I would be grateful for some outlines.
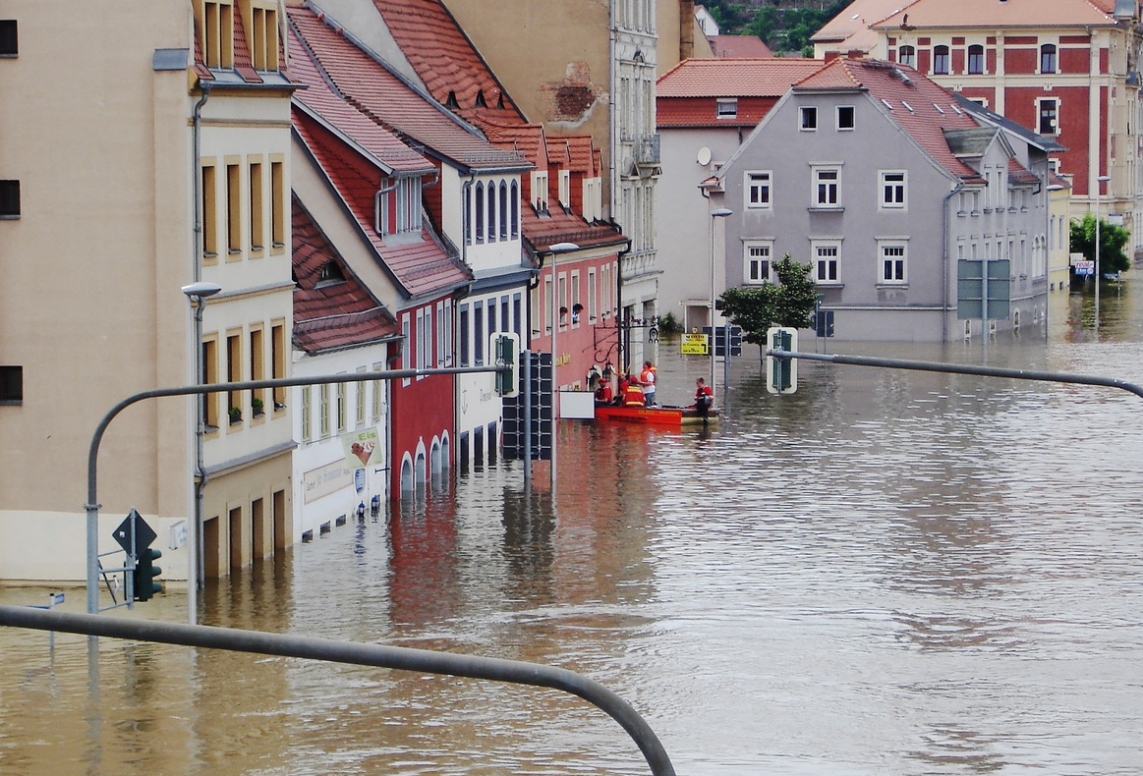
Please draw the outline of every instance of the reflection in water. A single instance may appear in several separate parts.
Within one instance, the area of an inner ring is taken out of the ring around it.
[[[580,671],[616,690],[646,716],[682,774],[792,774],[1137,773],[1143,726],[1139,565],[1143,550],[1140,400],[1124,391],[805,363],[796,395],[770,396],[757,357],[736,361],[723,424],[706,430],[663,431],[617,425],[564,423],[560,435],[558,503],[553,505],[544,464],[536,467],[535,492],[524,494],[520,465],[499,463],[401,503],[391,514],[353,519],[313,542],[208,587],[200,598],[202,623],[538,661]],[[0,773],[39,775],[66,772],[137,774],[644,774],[647,766],[621,728],[585,702],[550,691],[365,668],[100,640],[98,676],[89,676],[85,639],[59,635],[49,655],[46,634],[0,631]],[[827,345],[841,352],[1105,375],[1143,383],[1141,304],[1126,287],[1103,295],[1099,336],[1087,316],[1090,296],[1053,297],[1048,339],[1032,327],[983,349],[979,341],[946,345]],[[665,338],[657,355],[662,401],[683,404],[708,363],[685,360]],[[186,597],[171,591],[130,615],[184,622]],[[42,602],[43,588],[4,588],[3,603]],[[67,604],[82,609],[81,590]]]

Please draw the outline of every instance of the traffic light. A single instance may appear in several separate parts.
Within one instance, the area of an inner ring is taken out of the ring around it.
[[[149,601],[155,593],[162,592],[162,586],[156,579],[162,572],[161,567],[154,565],[154,561],[162,556],[161,551],[151,548],[140,550],[133,573],[133,585],[134,601]]]
[[[490,350],[495,364],[511,367],[509,371],[495,373],[495,385],[497,394],[502,397],[513,397],[519,394],[520,364],[520,337],[514,333],[493,333],[490,338]]]
[[[767,389],[769,393],[795,393],[797,388],[797,360],[793,358],[785,358],[773,356],[768,353],[766,357]],[[797,329],[782,327],[771,327],[767,332],[767,338],[768,350],[797,352]]]

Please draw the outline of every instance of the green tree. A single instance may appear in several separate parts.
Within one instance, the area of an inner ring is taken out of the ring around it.
[[[767,283],[757,286],[729,288],[719,299],[716,305],[724,314],[731,324],[742,327],[745,341],[765,347],[766,331],[773,326],[782,326],[802,329],[810,326],[810,317],[814,310],[817,298],[816,286],[811,276],[812,265],[794,262],[788,253],[773,267],[778,279],[778,284]]]
[[[1130,238],[1128,230],[1122,227],[1109,224],[1105,219],[1099,219],[1100,239],[1100,255],[1099,260],[1101,273],[1111,273],[1124,271],[1130,268],[1131,262],[1124,250]],[[1082,253],[1087,260],[1095,261],[1096,219],[1092,213],[1087,213],[1081,221],[1072,220],[1070,227],[1070,251],[1074,253]]]

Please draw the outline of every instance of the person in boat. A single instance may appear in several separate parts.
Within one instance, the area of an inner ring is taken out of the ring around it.
[[[639,407],[646,406],[644,390],[634,375],[628,375],[627,380],[628,386],[624,398],[624,405],[630,407],[634,406]]]
[[[609,382],[600,378],[597,385],[594,396],[597,404],[610,404],[613,400],[613,393]]]
[[[613,403],[618,406],[624,406],[626,402],[626,397],[630,386],[630,382],[627,375],[620,375],[618,383],[618,390]]]
[[[652,362],[648,360],[644,362],[642,371],[639,380],[644,395],[645,405],[649,407],[655,405],[656,383],[657,376],[655,368]]]
[[[713,403],[713,392],[711,387],[706,384],[704,378],[700,377],[696,379],[695,403],[695,407],[704,424],[708,423],[709,411]]]

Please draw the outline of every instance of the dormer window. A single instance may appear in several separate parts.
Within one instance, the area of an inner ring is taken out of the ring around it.
[[[315,288],[319,288],[344,282],[346,279],[343,272],[338,264],[333,261],[328,261],[320,268],[318,279]]]
[[[420,177],[403,177],[386,183],[375,197],[375,229],[379,235],[383,236],[411,232],[419,232],[422,226],[421,213],[421,190],[422,186]]]
[[[245,0],[242,7],[243,19],[252,65],[258,71],[277,71],[279,67],[278,25],[277,4],[271,0]]]
[[[567,170],[561,170],[559,173],[559,201],[561,206],[565,209],[570,208],[571,173]]]
[[[718,99],[716,105],[716,115],[718,119],[733,119],[737,117],[737,98],[727,98],[723,99]]]
[[[203,62],[209,69],[232,69],[234,65],[234,25],[232,0],[202,0],[201,5],[195,5],[198,11],[199,41]]]
[[[533,172],[531,175],[531,204],[538,214],[548,214],[548,199],[549,195],[548,186],[548,174],[545,170],[544,172]]]

